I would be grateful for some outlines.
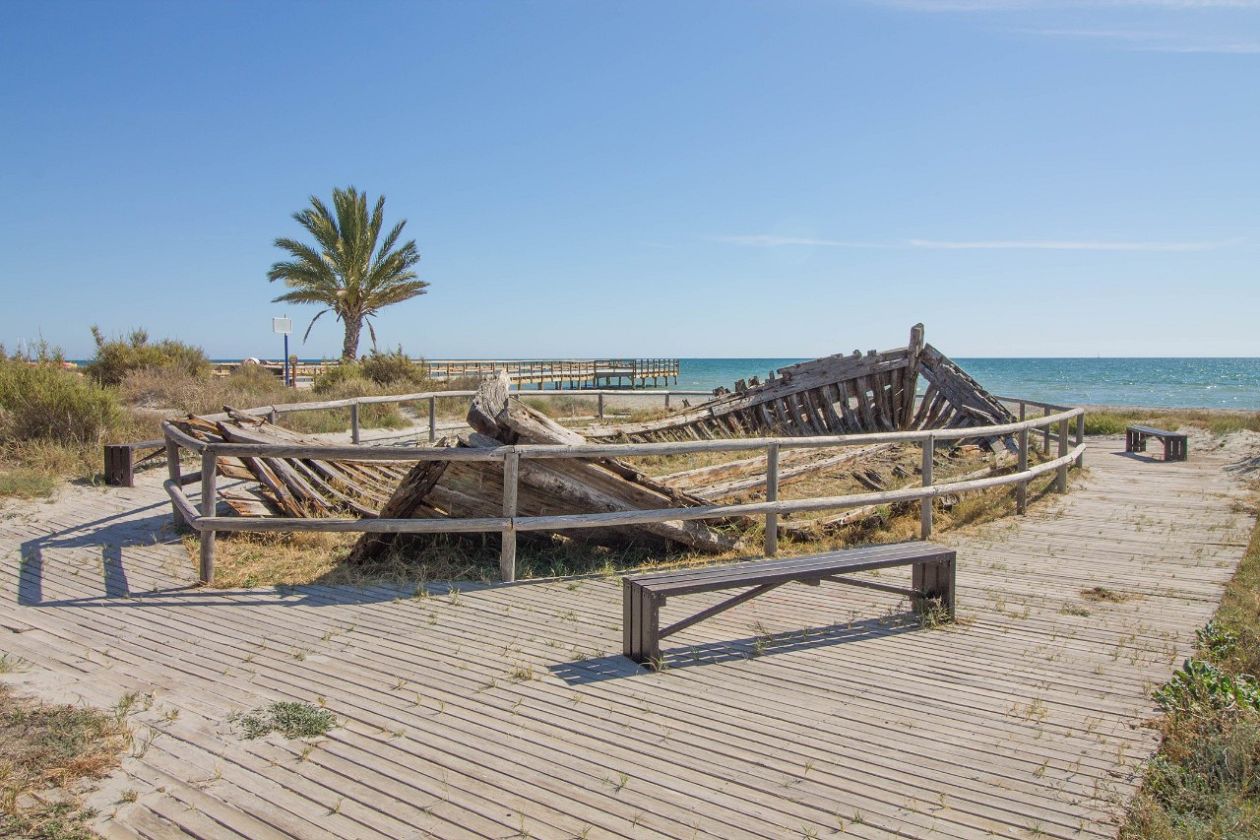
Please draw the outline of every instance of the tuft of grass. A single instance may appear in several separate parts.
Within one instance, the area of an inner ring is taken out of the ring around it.
[[[324,735],[336,725],[336,717],[329,711],[309,703],[290,701],[278,701],[251,712],[234,716],[233,720],[239,727],[244,738],[253,740],[276,730],[287,738],[312,738]]]
[[[57,477],[50,473],[23,467],[19,467],[12,469],[0,469],[0,497],[11,497],[28,499],[35,498],[46,498],[53,495],[59,483]]]
[[[99,778],[116,766],[127,737],[126,726],[109,713],[84,707],[47,704],[13,695],[6,685],[0,684],[0,837],[21,837],[65,839],[95,837],[83,823],[94,815],[77,807],[77,794],[81,780]]]
[[[1260,837],[1260,693],[1253,675],[1260,674],[1260,526],[1257,522],[1237,573],[1227,588],[1214,619],[1197,634],[1197,653],[1155,695],[1166,715],[1158,722],[1163,736],[1159,753],[1147,764],[1144,784],[1130,806],[1120,840],[1209,840]]]

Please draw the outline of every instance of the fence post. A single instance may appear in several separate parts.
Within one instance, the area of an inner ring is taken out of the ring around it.
[[[436,439],[436,397],[430,396],[428,399],[428,409],[429,443],[434,443]]]
[[[1057,435],[1059,440],[1058,453],[1060,459],[1068,454],[1068,419],[1059,420]],[[1066,493],[1069,464],[1065,462],[1057,468],[1056,490],[1060,493]]]
[[[1084,441],[1085,429],[1085,415],[1083,413],[1077,416],[1076,423],[1076,435],[1075,442],[1077,446],[1081,445]],[[1076,458],[1075,465],[1078,468],[1083,467],[1083,453]]]
[[[766,497],[766,502],[773,502],[778,500],[779,466],[779,443],[770,443],[767,448]],[[778,514],[774,512],[767,512],[765,520],[764,553],[768,558],[777,555]]]
[[[601,393],[597,395],[597,411],[599,419],[603,419],[605,415],[604,402],[604,395]]]
[[[1051,434],[1050,429],[1050,424],[1047,424],[1044,429],[1043,448],[1043,455],[1049,455],[1050,451],[1050,438]],[[1052,412],[1050,408],[1046,407],[1043,412],[1043,417],[1048,417]]]
[[[922,487],[931,487],[933,483],[934,445],[934,437],[928,436],[922,441]],[[933,509],[932,498],[928,496],[921,499],[921,539],[927,540],[931,537],[933,522]]]
[[[503,517],[514,518],[516,514],[518,490],[519,463],[520,455],[515,449],[510,447],[504,459],[503,482]],[[500,565],[502,581],[508,582],[515,581],[516,561],[516,532],[514,522],[510,522],[507,528],[502,534]]]
[[[201,480],[201,517],[211,517],[215,515],[217,499],[216,477],[217,471],[217,456],[211,448],[202,451]],[[209,584],[213,581],[216,534],[213,530],[201,530],[199,536],[200,560],[199,578],[202,583]]]
[[[1020,429],[1018,437],[1018,460],[1017,471],[1021,473],[1026,472],[1028,468],[1029,436],[1028,428]],[[1017,514],[1025,514],[1027,506],[1027,496],[1028,480],[1018,482],[1016,493]]]
[[[179,445],[169,438],[166,441],[166,454],[169,479],[179,486],[181,477],[180,450]],[[186,521],[177,504],[172,498],[172,514],[174,527],[178,531],[186,530],[188,526]]]
[[[350,409],[352,443],[356,445],[360,443],[360,432],[359,405],[357,400],[351,404]]]
[[[272,407],[268,415],[268,421],[273,425],[278,425],[279,413],[276,408]]]
[[[670,408],[671,394],[667,391],[665,395],[665,408],[668,409]]]

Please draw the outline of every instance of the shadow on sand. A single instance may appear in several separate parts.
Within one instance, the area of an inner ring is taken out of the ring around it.
[[[922,629],[922,623],[912,611],[882,617],[826,626],[696,645],[664,651],[661,672],[695,667],[734,662],[897,635]],[[654,670],[618,654],[551,665],[548,670],[569,685],[578,685],[649,674]]]

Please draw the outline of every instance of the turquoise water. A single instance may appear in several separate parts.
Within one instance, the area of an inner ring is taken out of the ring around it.
[[[1260,410],[1260,358],[958,358],[954,360],[992,393],[1060,404]],[[681,358],[680,375],[675,389],[710,391],[719,386],[731,388],[735,381],[756,376],[764,380],[771,371],[804,360],[800,358]]]
[[[1039,358],[1033,359],[959,358],[954,360],[992,393],[1062,404],[1200,408],[1260,409],[1260,358]],[[681,359],[678,389],[710,390],[720,385],[730,388],[736,379],[757,376],[764,380],[770,371],[802,360],[798,359],[758,359]]]

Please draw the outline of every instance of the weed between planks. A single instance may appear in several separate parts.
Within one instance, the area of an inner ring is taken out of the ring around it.
[[[320,737],[337,725],[335,715],[326,709],[307,703],[291,701],[278,701],[247,713],[235,715],[230,719],[238,728],[245,739],[255,739],[275,731],[290,739]]]

